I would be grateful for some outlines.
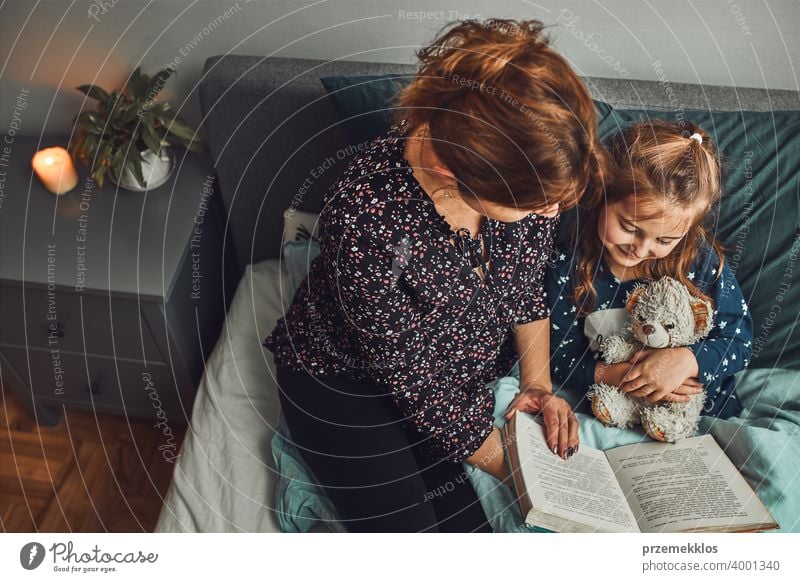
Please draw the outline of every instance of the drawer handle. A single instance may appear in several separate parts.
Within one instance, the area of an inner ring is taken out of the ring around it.
[[[101,394],[102,390],[101,385],[98,381],[93,381],[88,385],[86,387],[87,391],[93,395],[97,395]]]

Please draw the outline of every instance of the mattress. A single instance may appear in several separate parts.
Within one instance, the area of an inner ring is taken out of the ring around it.
[[[220,338],[208,359],[193,407],[192,418],[180,453],[175,462],[174,474],[155,528],[155,532],[279,532],[273,502],[277,478],[271,451],[271,440],[278,423],[280,410],[272,353],[261,345],[291,301],[284,292],[286,278],[278,259],[270,259],[247,266],[234,296]],[[329,531],[325,524],[318,524],[313,531]]]

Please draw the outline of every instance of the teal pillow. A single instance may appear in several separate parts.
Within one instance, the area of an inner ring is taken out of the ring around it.
[[[678,112],[614,109],[600,124],[600,134],[604,139],[628,124],[655,118],[676,121],[688,119],[707,130],[720,149],[724,174],[724,192],[719,206],[709,221],[710,230],[725,248],[728,261],[742,289],[753,318],[754,352],[750,367],[800,369],[800,336],[797,319],[797,307],[800,303],[800,163],[800,111],[776,111],[770,112],[689,110]]]
[[[413,75],[393,74],[389,75],[342,76],[322,77],[320,79],[341,121],[349,142],[353,144],[368,142],[385,132],[391,124],[392,104],[397,91],[413,79]]]
[[[321,77],[320,80],[328,94],[343,125],[350,143],[368,142],[382,134],[389,128],[393,111],[393,102],[398,91],[413,80],[414,74],[390,74],[384,75],[342,76]],[[612,107],[602,101],[594,101],[598,112],[598,119],[602,120],[612,112]]]

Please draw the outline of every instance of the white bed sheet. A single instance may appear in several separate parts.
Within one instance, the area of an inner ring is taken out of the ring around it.
[[[209,357],[195,400],[189,429],[175,465],[174,475],[155,529],[156,532],[280,532],[274,511],[275,484],[277,479],[271,451],[271,439],[278,424],[280,409],[272,353],[261,345],[289,304],[283,292],[286,278],[277,259],[270,259],[247,267],[234,296],[219,340]],[[327,527],[321,524],[314,530],[327,531]]]

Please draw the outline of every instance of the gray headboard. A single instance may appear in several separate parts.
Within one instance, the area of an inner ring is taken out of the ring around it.
[[[344,149],[348,145],[336,114],[319,79],[324,76],[347,75],[414,74],[417,66],[393,64],[234,55],[212,56],[206,61],[199,89],[205,131],[228,216],[228,226],[242,271],[247,264],[279,256],[283,227],[283,211],[290,207],[317,212],[322,195],[352,158]],[[619,108],[755,110],[800,109],[800,99],[796,92],[594,78],[585,78],[593,97]]]

